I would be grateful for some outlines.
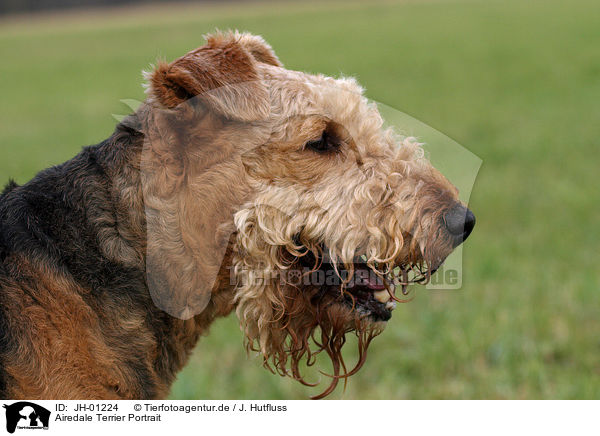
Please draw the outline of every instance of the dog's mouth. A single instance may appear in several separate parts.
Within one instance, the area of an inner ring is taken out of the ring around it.
[[[327,296],[336,303],[345,305],[352,308],[360,317],[364,317],[376,322],[389,320],[398,302],[407,302],[408,286],[413,283],[425,283],[436,269],[424,270],[420,264],[407,264],[396,266],[374,263],[370,266],[364,255],[355,257],[351,267],[346,268],[343,264],[332,262],[327,253],[326,247],[320,246],[319,254],[309,251],[299,257],[301,265],[307,272],[303,275],[308,279],[308,283],[319,287],[319,292],[313,297],[317,300]]]
[[[395,294],[395,286],[388,277],[382,277],[377,274],[374,269],[369,268],[366,264],[354,262],[354,267],[353,276],[344,288],[348,292],[343,293],[344,303],[354,308],[361,315],[369,316],[373,321],[387,321],[392,317],[392,312],[396,306],[396,301],[392,298]]]

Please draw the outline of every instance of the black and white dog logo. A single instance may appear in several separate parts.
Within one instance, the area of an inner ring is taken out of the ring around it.
[[[6,409],[6,428],[9,433],[14,433],[15,429],[48,429],[50,416],[51,412],[43,407],[31,402],[22,401],[7,405],[2,406]]]

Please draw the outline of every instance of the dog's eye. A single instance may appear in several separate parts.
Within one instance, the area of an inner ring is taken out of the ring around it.
[[[335,150],[339,147],[339,143],[331,135],[324,131],[320,139],[310,141],[306,143],[306,148],[319,153],[322,153]]]

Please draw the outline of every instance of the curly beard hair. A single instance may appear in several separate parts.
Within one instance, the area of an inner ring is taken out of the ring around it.
[[[357,313],[351,305],[340,304],[346,298],[351,295],[338,287],[337,294],[327,287],[311,285],[301,287],[296,284],[287,282],[280,277],[271,277],[271,282],[265,288],[273,293],[271,319],[256,323],[244,323],[244,319],[253,310],[247,305],[241,303],[238,307],[238,314],[246,328],[246,346],[249,351],[261,352],[264,360],[264,366],[274,373],[292,378],[307,386],[315,386],[319,383],[309,383],[300,370],[301,362],[310,367],[316,363],[318,355],[324,353],[330,359],[333,373],[329,374],[322,373],[332,379],[325,391],[311,398],[320,399],[332,393],[341,379],[345,381],[363,366],[367,356],[367,351],[372,339],[382,332],[384,327],[382,323],[376,323]],[[350,370],[342,354],[342,349],[347,341],[347,334],[352,334],[357,336],[358,360]],[[302,273],[299,268],[300,264],[297,260],[284,276],[294,276],[294,272]]]

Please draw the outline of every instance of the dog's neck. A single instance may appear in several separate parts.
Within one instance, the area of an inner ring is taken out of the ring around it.
[[[227,316],[235,308],[234,299],[235,287],[231,279],[230,270],[232,253],[230,242],[219,265],[215,265],[215,276],[212,282],[211,296],[206,306],[189,319],[182,319],[175,314],[167,314],[161,304],[166,304],[149,287],[149,268],[159,268],[162,266],[149,263],[149,253],[162,262],[170,268],[178,266],[177,262],[170,262],[174,253],[152,251],[165,246],[153,246],[148,234],[148,220],[149,204],[145,197],[142,162],[146,138],[140,131],[131,128],[131,124],[120,124],[111,137],[90,151],[94,156],[103,156],[96,163],[106,175],[105,191],[103,196],[111,199],[102,201],[106,210],[103,217],[112,216],[115,221],[107,222],[98,233],[103,236],[100,241],[100,249],[105,257],[125,269],[139,271],[145,285],[147,301],[155,306],[153,310],[164,321],[169,347],[174,348],[170,352],[174,373],[183,366],[201,334],[207,331],[211,323],[218,317]],[[161,277],[164,288],[157,290],[170,293],[165,297],[172,298],[176,302],[181,295],[188,296],[186,288],[177,288],[177,282],[168,282],[169,277]],[[202,265],[199,265],[193,276],[203,277]],[[241,204],[244,198],[225,199],[232,204],[236,202]],[[234,240],[235,234],[229,234],[229,241]],[[203,215],[209,214],[211,210],[202,210]],[[173,360],[174,353],[179,357]],[[166,271],[172,273],[177,271]]]

